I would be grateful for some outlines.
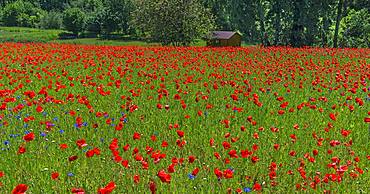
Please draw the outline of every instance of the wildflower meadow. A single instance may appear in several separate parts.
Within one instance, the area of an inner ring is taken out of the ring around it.
[[[102,193],[292,193],[296,192],[313,193],[370,193],[370,49],[353,49],[262,47],[218,48],[202,47],[168,47],[100,46],[30,43],[0,43],[0,193]]]

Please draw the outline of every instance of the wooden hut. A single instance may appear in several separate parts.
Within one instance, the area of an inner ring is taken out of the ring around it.
[[[207,46],[219,46],[223,47],[230,46],[241,46],[241,41],[242,37],[240,33],[231,31],[212,31],[209,36],[207,42]]]

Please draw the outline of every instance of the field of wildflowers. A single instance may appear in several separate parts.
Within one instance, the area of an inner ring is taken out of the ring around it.
[[[50,44],[40,44],[0,43],[0,193],[195,193],[290,193],[294,192],[321,193],[354,193],[369,192],[370,135],[370,49],[268,48],[251,47],[237,48],[175,47],[123,47]]]

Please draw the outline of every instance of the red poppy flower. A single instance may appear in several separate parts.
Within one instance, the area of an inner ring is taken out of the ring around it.
[[[176,131],[179,137],[182,138],[184,136],[184,132],[180,130],[178,130]]]
[[[215,170],[214,168],[214,173],[217,177],[218,178],[222,178],[223,174],[222,171],[217,168]]]
[[[224,141],[222,144],[223,148],[224,146],[224,149],[228,150],[226,149],[230,149],[231,146],[228,142]]]
[[[135,132],[133,136],[133,139],[136,140],[140,139],[141,135],[139,133]]]
[[[130,167],[129,166],[129,161],[127,160],[122,160],[121,164],[126,168]]]
[[[260,184],[259,183],[255,183],[252,189],[256,191],[260,191],[262,188]]]
[[[72,188],[71,192],[77,194],[85,194],[85,193],[84,189],[80,188]]]
[[[164,170],[160,170],[157,174],[157,175],[160,179],[162,182],[166,183],[170,183],[171,179],[171,175],[166,173]]]
[[[28,186],[25,184],[21,184],[17,185],[12,191],[12,194],[23,194],[28,190]]]
[[[55,180],[59,177],[59,173],[58,172],[54,172],[51,174],[51,178],[54,180]]]
[[[332,113],[331,112],[329,116],[331,120],[332,119],[334,121],[336,121],[336,116]]]
[[[41,106],[37,106],[36,109],[37,112],[40,113],[44,111],[44,110]]]
[[[60,149],[64,149],[68,148],[68,145],[66,144],[60,144]]]
[[[228,153],[231,158],[238,158],[238,156],[236,150],[230,150],[232,151],[228,151],[230,152]]]
[[[31,132],[27,134],[22,138],[27,142],[31,142],[30,141],[34,140],[35,136],[33,132]]]
[[[165,141],[163,141],[161,145],[163,147],[167,147],[168,145],[169,144]]]
[[[113,181],[109,183],[103,188],[100,188],[98,191],[99,194],[110,194],[116,187],[116,185]]]
[[[175,165],[174,163],[171,163],[168,167],[167,169],[169,173],[174,173],[175,171],[175,167],[174,169]]]
[[[197,175],[199,172],[199,168],[195,168],[192,172],[193,177],[194,176],[198,176]]]
[[[74,156],[70,156],[68,159],[69,161],[73,161],[77,159],[79,157],[75,155]]]
[[[85,155],[87,155],[85,156],[89,158],[94,156],[94,151],[92,150],[88,150]]]
[[[189,163],[193,163],[195,160],[196,159],[195,156],[191,155],[192,156],[189,156],[188,160],[189,158]]]
[[[18,153],[17,151],[18,154],[22,154],[26,152],[26,148],[22,146],[21,145],[18,149]]]
[[[149,188],[152,194],[156,194],[155,193],[157,189],[156,187],[156,183],[154,181],[150,181],[149,184]]]
[[[81,149],[82,148],[86,146],[87,146],[86,141],[85,139],[80,139],[76,141],[77,146]]]
[[[233,172],[234,174],[233,170],[229,169],[227,169],[223,172],[223,176],[227,179],[229,179],[233,178]]]
[[[140,176],[138,175],[134,175],[133,180],[134,178],[134,183],[138,184],[140,181]]]

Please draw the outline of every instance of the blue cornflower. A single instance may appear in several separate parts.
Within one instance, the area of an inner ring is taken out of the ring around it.
[[[128,119],[126,118],[124,118],[123,121],[125,123],[127,123]]]
[[[9,145],[10,143],[9,139],[8,141],[7,139],[5,142],[4,140],[4,145]]]
[[[40,134],[43,138],[44,137],[47,135],[45,132],[40,132]]]
[[[30,133],[31,132],[27,130],[23,133],[26,135]]]
[[[70,171],[67,175],[67,176],[72,177],[75,175],[71,172]]]
[[[26,123],[22,126],[25,128],[28,128],[29,125]]]
[[[19,134],[10,134],[9,136],[13,138],[15,138],[19,136]]]
[[[58,117],[54,117],[53,119],[54,121],[58,121],[59,120]]]
[[[87,122],[83,122],[82,125],[82,126],[86,126],[85,127],[89,124]]]
[[[252,191],[252,189],[248,187],[246,187],[242,190],[247,193]]]
[[[191,172],[190,174],[189,172],[188,177],[190,180],[194,180],[196,176],[194,176]]]
[[[44,111],[42,112],[43,116],[46,116],[48,114],[46,113],[48,112]]]
[[[60,129],[59,132],[61,134],[63,134],[65,131],[62,129]]]

